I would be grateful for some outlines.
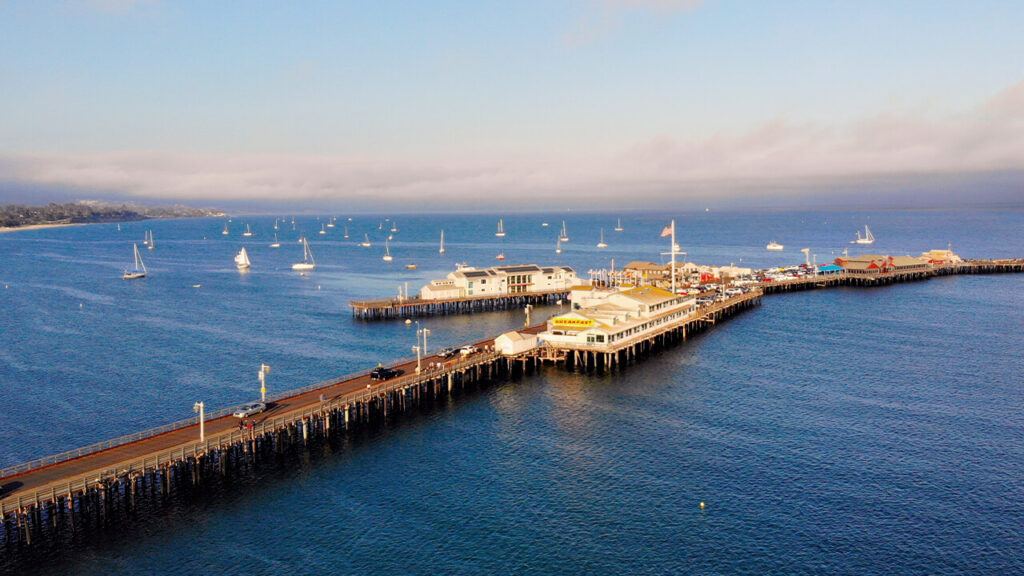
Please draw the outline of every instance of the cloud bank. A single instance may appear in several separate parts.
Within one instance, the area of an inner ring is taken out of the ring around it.
[[[1024,85],[1022,81],[969,110],[940,114],[917,110],[893,110],[843,125],[775,119],[745,133],[721,134],[701,140],[664,134],[623,146],[618,153],[605,155],[582,153],[526,159],[484,158],[440,160],[278,155],[210,155],[141,151],[73,155],[55,154],[10,155],[0,158],[0,179],[10,182],[115,193],[133,197],[196,202],[281,202],[306,201],[364,206],[428,206],[439,203],[456,203],[470,207],[507,206],[530,202],[542,207],[556,201],[564,205],[582,201],[629,207],[640,199],[654,204],[700,198],[763,197],[765,189],[823,188],[886,176],[934,178],[944,175],[1024,172]]]

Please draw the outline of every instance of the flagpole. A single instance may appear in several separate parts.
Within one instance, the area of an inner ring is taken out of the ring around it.
[[[671,244],[670,249],[671,253],[671,289],[673,296],[676,294],[676,263],[675,258],[676,248],[675,225],[674,218],[671,222]]]

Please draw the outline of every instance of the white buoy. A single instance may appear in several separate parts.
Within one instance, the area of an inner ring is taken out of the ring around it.
[[[412,320],[410,319],[406,319],[405,322],[406,325],[410,325],[412,324]]]
[[[701,501],[699,505],[701,510],[704,510],[706,506],[705,503],[706,502]]]

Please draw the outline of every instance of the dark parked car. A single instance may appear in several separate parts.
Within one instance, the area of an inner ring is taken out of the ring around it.
[[[458,350],[451,347],[447,347],[439,351],[438,355],[444,358],[449,358],[457,354]]]
[[[395,369],[378,366],[371,371],[370,374],[371,379],[379,381],[387,380],[401,375],[404,371]]]

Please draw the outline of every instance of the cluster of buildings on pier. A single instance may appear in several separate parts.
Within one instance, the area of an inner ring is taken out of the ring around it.
[[[565,266],[544,267],[532,265],[502,266],[480,269],[464,266],[449,274],[444,279],[434,280],[422,287],[420,297],[424,300],[439,300],[459,298],[515,295],[535,293],[562,292],[585,283],[571,267]]]

